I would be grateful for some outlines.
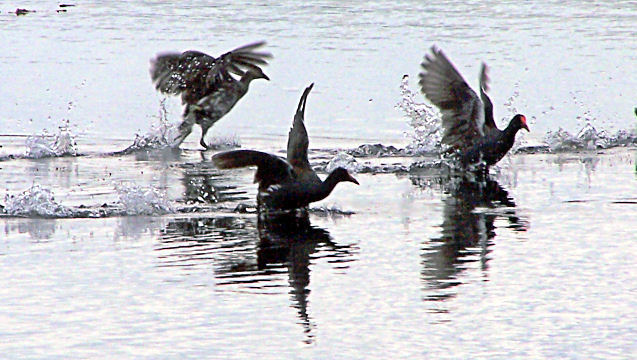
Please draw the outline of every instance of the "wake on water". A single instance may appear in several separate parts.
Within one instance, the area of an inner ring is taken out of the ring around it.
[[[180,123],[171,123],[168,118],[168,113],[166,107],[166,98],[160,100],[159,113],[156,119],[158,121],[151,124],[151,129],[144,135],[136,134],[132,145],[116,154],[126,154],[142,150],[150,150],[174,148],[179,145],[177,141],[181,133],[179,127]],[[208,145],[212,148],[218,149],[223,148],[233,148],[240,147],[240,142],[238,136],[230,136],[228,137],[213,137],[211,142]]]
[[[338,150],[330,161],[314,166],[319,171],[329,172],[338,167],[343,167],[354,173],[406,173],[439,172],[449,165],[439,156],[442,148],[440,143],[442,131],[439,111],[432,105],[415,101],[418,95],[409,89],[409,78],[404,76],[400,85],[401,99],[395,107],[403,112],[412,130],[405,135],[411,138],[411,143],[403,149],[381,144],[364,144],[354,149]],[[192,207],[177,207],[167,198],[166,194],[152,187],[143,187],[127,183],[113,185],[119,200],[111,204],[72,207],[63,205],[56,201],[51,190],[36,184],[19,194],[5,194],[4,206],[0,204],[0,216],[63,218],[78,217],[102,217],[132,215],[154,215],[211,210]],[[561,128],[556,131],[549,131],[543,138],[543,144],[538,146],[527,146],[523,136],[516,140],[516,146],[493,170],[496,174],[515,178],[515,171],[510,157],[510,153],[551,153],[596,150],[637,145],[637,129],[621,130],[611,134],[604,130],[598,131],[589,120],[575,135]],[[24,155],[12,155],[3,160],[18,158],[38,158],[69,156],[80,156],[77,143],[68,120],[63,120],[55,134],[49,134],[45,129],[42,133],[26,137]],[[123,151],[103,155],[119,155],[150,150],[172,148],[179,133],[179,125],[169,123],[164,100],[160,102],[158,120],[145,135],[136,134],[132,144]],[[407,165],[402,163],[375,165],[368,162],[361,163],[358,159],[387,157],[420,158]],[[240,147],[238,137],[215,138],[212,146],[225,147]],[[504,104],[511,113],[517,112],[513,104],[518,94],[514,93]],[[338,212],[333,209],[329,211],[323,209],[318,212]]]
[[[177,211],[165,193],[153,187],[143,187],[128,183],[122,183],[114,186],[118,196],[118,201],[112,204],[105,204],[93,206],[82,205],[75,207],[65,206],[56,201],[53,191],[36,184],[19,194],[13,195],[5,194],[4,207],[0,205],[0,215],[15,217],[71,218],[94,218],[127,215],[131,216],[142,215],[161,215]]]

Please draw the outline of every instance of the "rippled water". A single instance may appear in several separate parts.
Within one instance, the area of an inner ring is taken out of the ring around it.
[[[0,323],[0,350],[3,358],[401,358],[568,358],[631,359],[637,354],[635,231],[637,211],[635,133],[637,83],[628,75],[637,63],[637,8],[633,2],[448,2],[433,4],[411,1],[340,4],[333,2],[258,4],[246,2],[180,4],[162,1],[109,4],[89,1],[56,14],[58,3],[27,2],[0,5],[0,25],[7,40],[0,42],[0,124]],[[208,161],[215,152],[198,150],[196,133],[178,150],[163,149],[181,112],[177,99],[164,100],[154,92],[148,76],[148,60],[158,51],[197,49],[217,54],[255,39],[266,39],[274,58],[266,71],[273,81],[256,83],[233,111],[210,131],[216,143],[281,153],[301,90],[312,81],[316,84],[306,109],[312,164],[319,170],[346,163],[362,185],[340,184],[328,199],[313,206],[308,216],[260,219],[254,211],[256,191],[251,168],[220,172]],[[503,160],[485,183],[449,176],[439,169],[435,143],[426,142],[435,125],[414,85],[422,56],[434,42],[444,49],[473,86],[481,59],[489,62],[496,116],[507,119],[516,112],[526,113],[533,133],[518,140],[523,150]],[[23,17],[8,13],[17,7],[38,10]],[[400,89],[404,74],[410,82]],[[405,89],[415,92],[405,101]]]

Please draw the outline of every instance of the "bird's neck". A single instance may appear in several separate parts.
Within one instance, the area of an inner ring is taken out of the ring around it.
[[[505,137],[510,138],[514,138],[517,133],[520,129],[519,125],[518,125],[513,121],[511,121],[508,126],[504,129],[503,134],[504,132]]]
[[[251,81],[254,80],[254,76],[249,72],[246,72],[241,78],[239,81],[239,87],[244,94],[247,92]]]
[[[317,188],[317,190],[313,196],[312,202],[321,200],[326,198],[332,192],[335,187],[340,181],[334,175],[334,173],[330,173],[330,174]]]

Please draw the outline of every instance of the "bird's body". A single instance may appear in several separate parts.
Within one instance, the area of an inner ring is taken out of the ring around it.
[[[207,148],[204,138],[209,128],[227,114],[246,93],[252,80],[262,78],[269,80],[258,65],[267,65],[266,59],[272,55],[253,51],[265,43],[261,42],[243,46],[224,54],[217,58],[198,51],[187,51],[183,53],[166,53],[158,55],[151,63],[151,77],[158,91],[168,95],[181,95],[182,102],[185,106],[184,120],[180,126],[180,133],[173,146],[179,146],[189,134],[194,124],[199,124],[202,129],[200,144]],[[237,79],[230,74],[240,75],[241,79]]]
[[[212,159],[216,166],[222,169],[235,168],[249,166],[257,166],[255,180],[259,185],[257,200],[260,210],[288,210],[302,208],[313,202],[322,200],[328,196],[339,182],[344,181],[359,183],[343,168],[337,168],[329,174],[325,181],[321,181],[310,165],[307,157],[309,142],[307,132],[304,125],[304,114],[306,98],[313,86],[311,84],[302,95],[289,135],[286,159],[275,155],[253,150],[237,150],[216,154]]]
[[[480,75],[480,99],[470,87],[441,50],[434,47],[431,55],[426,55],[422,65],[423,71],[420,75],[421,90],[428,99],[441,110],[443,133],[442,143],[450,148],[450,152],[458,155],[461,164],[465,169],[476,165],[481,166],[485,169],[501,160],[508,151],[512,148],[517,132],[522,128],[528,129],[524,115],[516,114],[505,130],[499,130],[495,123],[493,113],[493,105],[487,94],[488,86],[487,66],[483,64]]]

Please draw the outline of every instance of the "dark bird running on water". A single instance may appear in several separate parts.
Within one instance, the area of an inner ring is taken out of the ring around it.
[[[202,133],[200,143],[204,148],[208,148],[204,138],[209,128],[231,110],[236,103],[245,95],[248,90],[250,82],[255,79],[269,79],[258,65],[267,65],[266,59],[271,58],[271,54],[257,51],[266,42],[259,42],[239,47],[216,58],[198,51],[187,51],[183,53],[162,53],[151,61],[150,75],[157,90],[167,95],[181,95],[182,102],[185,106],[183,117],[184,119],[179,128],[180,133],[172,146],[178,147],[190,133],[195,123],[201,125]],[[230,74],[240,75],[239,81]]]
[[[480,88],[480,98],[474,92],[442,51],[432,46],[432,54],[427,54],[422,64],[423,71],[420,75],[420,84],[423,94],[435,105],[441,110],[443,133],[442,143],[450,147],[450,150],[459,155],[461,165],[466,169],[476,165],[484,171],[488,171],[488,167],[498,162],[512,148],[517,132],[523,128],[529,131],[525,116],[520,114],[515,115],[504,130],[499,130],[495,123],[493,113],[493,105],[487,94],[489,81],[486,64],[482,64],[479,82]]]
[[[308,158],[309,139],[304,123],[304,114],[307,97],[314,84],[311,84],[304,92],[300,100],[289,135],[287,149],[287,159],[267,153],[251,150],[237,150],[220,153],[213,156],[212,160],[219,169],[226,169],[250,166],[257,166],[254,182],[259,184],[257,200],[259,210],[289,210],[307,207],[310,203],[322,200],[327,197],[338,183],[346,181],[358,184],[357,180],[350,175],[346,169],[339,167],[332,171],[325,180],[321,181],[310,165]]]

